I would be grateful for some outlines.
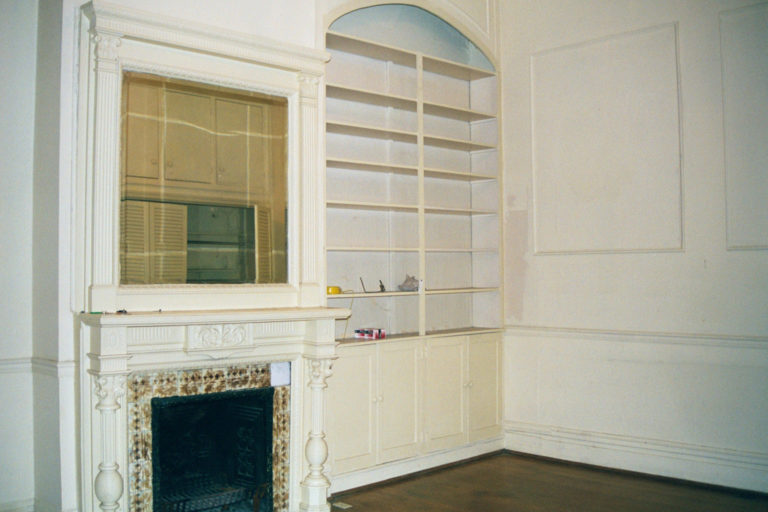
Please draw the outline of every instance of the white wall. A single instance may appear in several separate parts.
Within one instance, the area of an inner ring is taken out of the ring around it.
[[[0,452],[5,470],[0,473],[0,510],[31,508],[34,492],[33,429],[31,358],[32,354],[32,204],[33,188],[32,179],[35,102],[36,20],[37,2],[25,0],[3,0],[0,4],[0,41],[0,69],[4,69],[4,76],[0,83],[0,94],[5,100],[0,117],[0,138],[3,142],[3,157],[0,161],[0,236],[3,242],[0,246],[2,305],[0,309],[0,324],[4,325],[0,338],[0,401],[6,408],[0,419]]]
[[[131,9],[194,23],[226,28],[238,32],[309,47],[315,47],[315,0],[283,0],[277,1],[263,0],[164,0],[160,3],[155,0],[110,0],[110,4],[126,6]]]
[[[62,2],[58,0],[38,0],[37,65],[35,87],[35,113],[33,199],[33,280],[33,358],[35,471],[35,510],[43,512],[61,510],[61,488],[59,390],[60,383],[57,379],[59,355],[58,317],[59,309],[58,277],[59,187],[59,146],[61,39]]]
[[[768,267],[768,155],[768,85],[768,6],[738,10],[754,1],[646,0],[589,1],[585,0],[518,0],[502,3],[503,102],[506,206],[506,417],[507,447],[515,450],[738,487],[768,491]]]

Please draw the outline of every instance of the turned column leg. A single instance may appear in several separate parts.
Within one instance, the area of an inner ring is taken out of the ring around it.
[[[96,395],[99,400],[94,408],[99,412],[100,420],[99,434],[100,438],[101,460],[98,466],[99,471],[94,481],[94,493],[100,503],[100,508],[104,511],[116,511],[119,507],[118,501],[123,493],[123,478],[119,471],[119,466],[116,460],[116,441],[117,433],[116,412],[120,408],[119,399],[124,393],[124,386],[125,380],[123,376],[101,376],[96,379]]]
[[[325,440],[324,425],[324,391],[327,386],[326,380],[331,374],[332,359],[312,359],[310,363],[310,380],[309,385],[311,396],[311,429],[305,449],[305,453],[309,466],[309,473],[302,482],[302,498],[300,510],[310,512],[327,512],[331,509],[327,501],[327,495],[330,482],[323,473],[324,465],[328,455],[328,448]]]

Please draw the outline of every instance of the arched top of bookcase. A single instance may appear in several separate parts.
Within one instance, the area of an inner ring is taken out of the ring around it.
[[[495,68],[492,63],[479,47],[455,27],[438,16],[423,8],[411,4],[392,3],[367,6],[350,11],[334,20],[329,27],[329,31],[374,41],[382,44],[418,52],[469,66],[494,72]]]

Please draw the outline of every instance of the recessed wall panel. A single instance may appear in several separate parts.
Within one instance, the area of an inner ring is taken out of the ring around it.
[[[722,53],[727,221],[727,239],[729,249],[768,249],[768,3],[759,6],[722,13],[720,20]]]
[[[533,171],[536,253],[556,253],[650,251],[680,250],[682,246],[681,156],[676,26],[671,24],[534,54],[531,61],[532,99]]]

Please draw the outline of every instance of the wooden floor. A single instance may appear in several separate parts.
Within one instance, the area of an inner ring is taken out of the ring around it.
[[[763,494],[728,490],[582,466],[503,452],[455,466],[339,494],[332,497],[332,512],[347,510],[351,512],[475,512],[648,512],[652,511],[689,512],[768,512],[768,495]]]

